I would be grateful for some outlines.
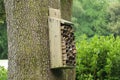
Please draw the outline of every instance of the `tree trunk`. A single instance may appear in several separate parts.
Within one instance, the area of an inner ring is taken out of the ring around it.
[[[8,58],[9,61],[8,66],[9,64],[8,71],[8,80],[75,80],[75,69],[71,69],[65,70],[67,69],[61,69],[51,70],[50,67],[50,52],[49,43],[48,20],[48,15],[49,17],[48,11],[49,7],[51,7],[57,9],[61,9],[63,19],[70,20],[71,18],[71,10],[72,0],[4,0],[5,4],[7,20],[7,24],[8,40],[8,53],[9,51]]]

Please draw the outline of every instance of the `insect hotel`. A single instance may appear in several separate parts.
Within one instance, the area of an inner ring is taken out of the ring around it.
[[[49,11],[49,16],[48,20],[49,26],[49,33],[50,49],[50,61],[51,69],[60,68],[74,68],[76,64],[76,54],[75,39],[73,28],[72,26],[73,26],[72,22],[71,22],[61,19],[61,14],[60,10],[56,9],[54,9],[50,8]]]

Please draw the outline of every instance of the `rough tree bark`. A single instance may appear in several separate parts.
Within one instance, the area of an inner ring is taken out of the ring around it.
[[[51,7],[57,9],[61,9],[62,18],[68,20],[72,19],[71,18],[71,12],[72,0],[4,0],[5,4],[6,13],[7,19],[7,23],[8,41],[8,50],[9,54],[8,57],[9,61],[8,66],[9,64],[8,71],[8,80],[75,80],[75,69],[70,69],[66,70],[62,69],[51,70],[50,67],[50,54],[48,30],[48,11],[49,7]]]

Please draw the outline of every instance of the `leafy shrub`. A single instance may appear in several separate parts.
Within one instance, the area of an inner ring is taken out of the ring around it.
[[[0,80],[7,80],[7,70],[3,67],[0,66]]]
[[[85,36],[83,37],[82,37],[81,41],[77,41],[76,46],[77,44],[77,52],[78,50],[77,59],[77,67],[76,65],[77,80],[118,80],[120,79],[119,74],[120,76],[120,68],[119,70],[120,66],[120,37],[113,38],[115,37],[113,36],[95,36],[92,38],[88,40],[86,36]]]

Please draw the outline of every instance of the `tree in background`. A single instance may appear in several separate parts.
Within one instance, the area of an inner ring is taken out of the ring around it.
[[[88,37],[92,37],[94,34],[103,35],[108,35],[109,33],[108,29],[107,28],[106,11],[108,4],[109,3],[105,0],[76,0],[74,1],[73,10],[73,17],[72,19],[75,24],[76,31],[76,35],[78,36],[82,34],[86,34]]]
[[[111,34],[120,35],[120,26],[119,28],[120,24],[120,0],[75,0],[73,6],[73,15],[72,19],[75,25],[76,31],[76,36],[81,36],[79,35],[85,34],[89,37],[93,36],[94,34],[101,35],[106,35],[104,36]]]
[[[116,1],[117,2],[112,2],[110,3],[108,8],[107,13],[108,17],[107,15],[108,23],[108,27],[111,33],[115,34],[116,35],[120,35],[120,2]]]
[[[6,23],[4,23],[2,24],[1,22],[0,27],[0,59],[7,59],[8,48],[6,47],[8,47],[7,44],[7,32]]]
[[[6,21],[5,12],[3,0],[0,0],[0,59],[7,59],[8,48],[7,47],[7,34]]]
[[[4,1],[5,0],[0,0],[0,23],[4,23],[5,19],[6,19],[5,14]]]

